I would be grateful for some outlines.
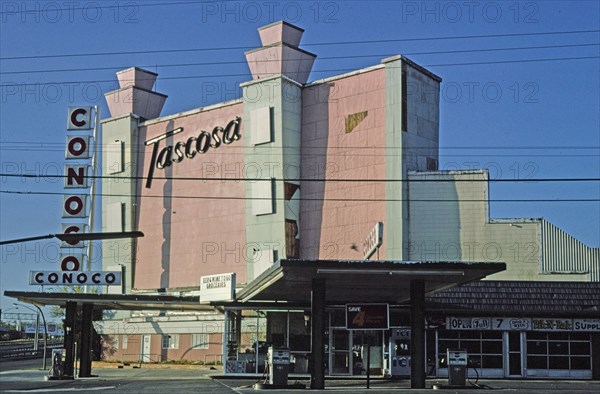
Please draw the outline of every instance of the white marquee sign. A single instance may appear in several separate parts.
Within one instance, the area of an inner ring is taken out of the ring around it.
[[[206,276],[201,276],[200,287],[200,302],[221,301],[231,301],[235,299],[235,273],[229,273],[225,274],[222,274]]]

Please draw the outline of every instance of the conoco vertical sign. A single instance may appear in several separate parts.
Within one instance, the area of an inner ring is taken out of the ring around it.
[[[87,221],[89,214],[88,202],[89,198],[89,173],[92,156],[91,151],[91,144],[95,143],[93,140],[92,131],[94,127],[94,107],[68,107],[67,128],[64,174],[64,183],[65,193],[63,198],[62,211],[63,224],[62,229],[63,233],[80,233],[86,231]],[[62,242],[61,246],[60,269],[64,271],[78,271],[83,268],[85,251],[83,242]]]

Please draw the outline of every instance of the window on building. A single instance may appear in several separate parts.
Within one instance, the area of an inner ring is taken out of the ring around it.
[[[122,338],[122,349],[125,350],[127,349],[128,345],[128,335],[123,335]]]
[[[463,331],[441,330],[438,336],[438,351],[439,367],[443,368],[447,367],[445,358],[447,349],[467,349],[469,366],[476,368],[482,368],[503,369],[503,364],[502,331]]]
[[[124,153],[124,141],[116,140],[108,143],[106,148],[107,160],[106,166],[107,168],[108,174],[114,174],[119,173],[124,171],[123,155]]]
[[[113,343],[113,348],[116,350],[120,349],[119,348],[119,335],[114,335],[113,337],[112,335]]]
[[[208,349],[209,347],[209,335],[207,334],[192,334],[192,348],[195,349]]]
[[[272,116],[271,118],[272,110],[268,105],[264,107],[255,109],[256,110],[251,111],[251,140],[253,145],[257,145],[272,142]]]
[[[427,158],[427,171],[437,171],[438,169],[438,160],[434,158],[428,157]]]
[[[274,180],[260,180],[253,182],[251,187],[252,191],[252,211],[254,215],[261,215],[270,214],[274,213]]]
[[[572,370],[587,370],[591,369],[591,339],[589,334],[583,333],[551,332],[527,332],[527,369]]]
[[[179,349],[179,335],[177,334],[173,334],[171,335],[163,335],[162,338],[162,349]]]

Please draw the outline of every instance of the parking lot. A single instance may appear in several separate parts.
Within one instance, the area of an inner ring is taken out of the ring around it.
[[[126,367],[121,369],[114,365],[94,365],[93,374],[97,376],[91,378],[57,381],[48,381],[43,378],[48,373],[26,364],[20,369],[18,363],[10,363],[1,362],[0,367],[0,392],[7,393],[46,392],[46,393],[99,391],[106,392],[146,393],[150,392],[161,393],[175,392],[180,393],[243,393],[256,392],[251,385],[261,379],[257,377],[243,378],[227,378],[222,375],[222,370],[196,366],[143,366],[139,368]],[[467,391],[474,393],[487,392],[491,389],[501,392],[532,393],[564,392],[595,393],[600,392],[600,381],[508,380],[479,380],[479,387]],[[433,384],[447,384],[445,380],[427,380],[427,390],[411,390],[409,380],[392,380],[377,378],[371,380],[371,388],[366,390],[366,378],[353,378],[351,379],[327,379],[325,390],[312,392],[343,392],[376,394],[394,392],[432,392]],[[305,376],[291,376],[290,383],[298,382],[309,385],[309,379]],[[459,392],[464,390],[445,390],[435,390],[442,393]],[[276,390],[276,392],[298,392],[298,390]]]

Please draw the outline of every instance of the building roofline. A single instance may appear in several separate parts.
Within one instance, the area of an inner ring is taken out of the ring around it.
[[[127,113],[129,114],[120,115],[103,119],[100,120],[100,123],[103,124],[110,122],[119,120],[121,119],[130,117],[136,119],[140,119],[140,116],[137,115],[133,113]]]
[[[245,82],[241,83],[240,86],[241,88],[248,86],[258,83],[266,82],[271,80],[280,78],[283,79],[288,82],[297,85],[298,87],[302,87],[306,86],[298,82],[283,74],[279,73],[280,74],[274,74],[269,76],[265,78],[255,79]]]
[[[215,104],[186,111],[160,117],[151,119],[145,121],[140,123],[139,127],[146,127],[158,123],[182,117],[194,115],[200,113],[238,104],[243,102],[243,98],[237,98],[235,99]]]
[[[381,60],[381,63],[384,64],[399,60],[401,60],[410,66],[427,75],[438,82],[442,82],[442,78],[424,67],[416,63],[410,59],[403,55],[400,54],[388,57]]]
[[[385,68],[385,66],[381,64],[371,66],[346,73],[333,76],[324,78],[305,84],[304,87],[310,87],[340,79],[346,78],[365,73],[374,71],[376,70]]]
[[[121,91],[132,89],[135,89],[146,92],[161,96],[167,98],[168,98],[168,95],[151,90],[142,88],[138,86],[134,85],[127,85],[127,86],[110,91],[109,91],[104,94],[105,96],[111,94]]]
[[[246,55],[260,51],[269,48],[284,46],[296,50],[313,57],[316,59],[317,55],[313,53],[303,49],[289,44],[282,41],[278,41],[278,42],[253,49],[249,50],[243,53]],[[275,60],[263,60],[258,62],[273,61],[279,61],[279,59]],[[297,59],[289,59],[288,61],[297,61]],[[281,61],[285,61],[287,60],[282,59]]]
[[[408,171],[408,176],[446,176],[458,175],[481,174],[488,174],[488,169],[471,169],[469,170],[452,170],[430,171]]]
[[[503,223],[507,224],[520,223],[540,223],[545,219],[541,218],[494,218],[496,219],[491,219],[490,218],[489,223],[498,223],[502,224]]]
[[[283,24],[290,27],[302,32],[306,31],[305,30],[297,26],[283,20],[278,20],[280,21],[273,22],[267,25],[260,27],[257,29],[258,31],[266,29],[279,24]]]
[[[139,67],[137,66],[133,66],[116,72],[117,75],[120,74],[124,73],[131,70],[136,70],[141,71],[145,73],[151,74],[157,76],[159,75],[155,72],[150,71]]]

